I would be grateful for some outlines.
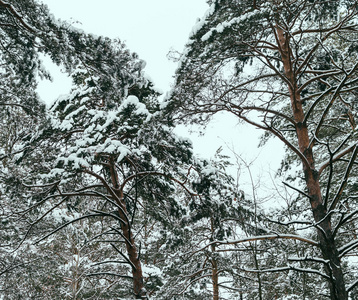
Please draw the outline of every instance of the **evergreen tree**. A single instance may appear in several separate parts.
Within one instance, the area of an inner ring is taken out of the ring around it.
[[[8,109],[2,112],[1,159],[4,167],[1,171],[2,222],[7,235],[2,235],[4,242],[2,262],[2,288],[6,290],[15,284],[17,272],[24,272],[26,278],[16,291],[10,289],[7,295],[12,298],[27,296],[53,298],[54,292],[66,298],[110,297],[129,297],[132,293],[137,298],[143,299],[148,297],[141,261],[139,248],[144,220],[139,219],[149,213],[153,220],[164,220],[163,214],[171,207],[172,212],[180,209],[174,197],[170,196],[185,179],[186,169],[192,155],[189,141],[174,136],[171,125],[162,115],[157,98],[158,94],[143,74],[144,63],[120,41],[85,34],[66,23],[55,20],[49,13],[47,7],[36,2],[19,0],[11,3],[0,1],[0,8],[4,22],[0,25],[2,37],[2,76],[6,81],[0,104]],[[39,53],[49,55],[54,62],[62,65],[73,80],[73,88],[71,94],[59,98],[48,112],[36,95],[36,73],[49,78],[49,74],[42,68]],[[36,260],[41,260],[41,265],[34,269]],[[54,270],[60,270],[55,277],[51,275]],[[133,283],[133,289],[123,282]],[[13,126],[6,128],[8,121]],[[25,265],[25,269],[15,269]],[[59,242],[55,242],[54,234]]]
[[[181,58],[176,78],[176,84],[167,107],[179,117],[191,122],[205,123],[217,111],[228,111],[240,119],[261,129],[281,140],[302,166],[300,186],[293,188],[306,199],[306,207],[311,210],[311,218],[305,221],[311,228],[315,228],[320,256],[307,259],[316,262],[321,279],[326,281],[331,299],[348,299],[348,293],[353,291],[358,281],[352,280],[355,270],[346,266],[346,257],[354,248],[357,242],[354,234],[356,210],[355,204],[356,193],[353,188],[355,176],[354,168],[358,151],[355,126],[356,108],[355,102],[357,70],[355,42],[357,27],[357,12],[356,1],[242,1],[207,1],[212,6],[194,28],[186,48]],[[349,235],[350,242],[344,238]]]
[[[161,209],[154,210],[173,190],[174,178],[179,178],[184,174],[181,168],[190,161],[191,153],[190,146],[186,140],[180,140],[171,133],[172,129],[161,122],[162,118],[156,98],[157,94],[141,74],[143,64],[136,56],[125,49],[122,43],[81,34],[81,43],[77,46],[87,53],[80,52],[82,57],[72,74],[74,85],[70,95],[58,99],[50,110],[50,118],[45,127],[27,143],[30,150],[22,154],[25,161],[41,152],[47,152],[40,168],[36,167],[34,173],[23,179],[24,185],[29,188],[40,189],[42,197],[38,199],[39,191],[35,191],[29,210],[40,209],[42,214],[28,229],[31,233],[41,221],[51,214],[62,215],[65,204],[78,208],[75,199],[80,198],[80,202],[86,202],[78,216],[64,222],[52,230],[44,229],[44,236],[41,240],[54,234],[64,227],[79,221],[87,222],[87,219],[106,219],[106,226],[96,223],[91,225],[97,234],[92,239],[98,239],[107,244],[122,260],[110,260],[95,264],[97,269],[86,276],[116,277],[133,281],[133,292],[136,298],[143,299],[147,297],[138,246],[135,238],[140,232],[141,228],[137,226],[138,211],[147,202],[154,206],[149,213],[160,215]]]

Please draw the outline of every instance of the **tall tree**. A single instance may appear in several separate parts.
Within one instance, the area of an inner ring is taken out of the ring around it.
[[[0,15],[1,19],[0,28],[0,75],[2,83],[0,90],[0,124],[1,128],[0,141],[0,192],[1,214],[1,265],[2,293],[7,296],[20,297],[26,295],[30,298],[36,294],[36,288],[30,288],[30,284],[20,292],[23,285],[17,285],[18,289],[14,289],[14,283],[11,279],[25,269],[29,271],[38,258],[28,247],[24,247],[24,251],[14,251],[19,241],[19,233],[25,225],[24,220],[20,220],[13,214],[17,210],[25,209],[27,199],[17,188],[19,184],[15,177],[28,173],[29,168],[20,168],[14,162],[16,158],[23,150],[21,141],[27,138],[39,129],[45,118],[45,105],[40,101],[36,91],[36,75],[49,78],[49,74],[44,69],[39,58],[40,47],[43,41],[41,37],[46,29],[44,19],[48,17],[45,7],[33,1],[0,1]],[[36,278],[35,272],[30,271],[31,275]]]
[[[38,248],[28,253],[37,255],[43,248],[45,253],[61,252],[62,261],[67,261],[69,251],[75,259],[70,268],[71,295],[74,299],[85,296],[84,292],[80,293],[80,279],[85,276],[103,279],[119,290],[123,289],[114,278],[133,283],[132,292],[136,298],[145,299],[147,295],[140,257],[140,243],[142,207],[148,207],[147,212],[159,220],[170,205],[173,210],[179,209],[175,199],[169,195],[185,180],[185,169],[191,158],[190,142],[177,138],[172,132],[172,127],[161,114],[156,92],[149,81],[143,76],[144,62],[128,50],[122,42],[86,34],[75,29],[65,22],[59,22],[49,14],[47,7],[36,2],[19,0],[10,2],[0,1],[1,27],[1,76],[5,82],[0,100],[0,105],[8,109],[1,111],[1,145],[0,158],[4,167],[1,171],[1,198],[3,206],[2,222],[6,227],[11,244],[4,257],[17,245],[17,253],[25,253],[28,243],[37,242]],[[50,77],[41,64],[39,53],[49,55],[53,62],[62,65],[73,80],[73,88],[71,94],[59,98],[48,112],[35,93],[37,75]],[[35,275],[29,264],[28,280],[18,290],[20,295],[28,286],[41,286],[28,297],[42,296],[52,297],[46,290],[53,290],[55,285],[36,270]],[[93,265],[92,272],[81,269],[79,259],[80,253],[85,254],[89,263]],[[4,258],[2,275],[14,275],[8,261]],[[91,259],[87,252],[79,249],[86,245],[94,249],[98,258]],[[55,233],[63,243],[54,245],[53,240],[43,241]],[[43,283],[28,284],[30,280],[39,281],[42,275]],[[65,249],[73,242],[78,250]],[[71,238],[81,231],[76,244]],[[21,265],[14,259],[14,266]],[[59,231],[66,226],[68,231]],[[11,128],[5,127],[9,121]]]
[[[142,71],[144,64],[137,56],[126,49],[123,43],[105,38],[88,35],[68,28],[65,33],[68,40],[68,48],[75,48],[71,75],[73,79],[73,89],[69,95],[60,97],[49,111],[48,120],[25,144],[23,153],[17,162],[26,166],[41,155],[41,159],[29,174],[18,179],[25,189],[32,189],[34,193],[28,195],[30,206],[22,212],[22,216],[39,209],[41,215],[31,222],[26,237],[41,229],[43,237],[38,242],[77,222],[88,222],[87,219],[107,219],[106,223],[91,240],[99,240],[111,247],[121,260],[106,260],[95,264],[96,270],[85,275],[106,278],[114,276],[133,283],[132,292],[137,299],[147,299],[147,294],[138,245],[136,238],[142,229],[137,222],[141,207],[151,205],[150,213],[159,219],[165,208],[161,209],[160,205],[175,189],[174,184],[181,185],[186,173],[185,169],[191,158],[190,142],[176,137],[160,112],[157,94],[149,81],[144,78]],[[75,203],[78,198],[87,203],[77,215],[59,224],[55,223],[53,230],[43,227],[42,222],[52,215],[65,214],[66,205],[78,207]],[[171,197],[173,207],[176,202]],[[165,206],[171,203],[168,199]]]
[[[351,241],[347,243],[343,237],[349,225],[353,227],[357,210],[355,204],[356,194],[351,188],[352,194],[344,193],[352,184],[356,174],[354,167],[357,162],[358,145],[355,127],[357,78],[357,53],[355,45],[357,34],[357,1],[334,1],[312,0],[292,1],[288,0],[272,1],[224,1],[207,1],[211,6],[205,16],[194,28],[185,51],[181,58],[176,80],[176,85],[167,108],[181,108],[175,111],[177,116],[184,117],[191,122],[205,122],[218,111],[226,111],[278,138],[298,159],[302,167],[302,188],[294,188],[306,198],[313,216],[307,223],[315,228],[321,257],[313,260],[322,264],[322,278],[328,282],[330,299],[348,299],[348,294],[358,284],[348,275],[353,269],[343,269],[345,257],[358,243],[353,230],[347,230]]]
[[[213,160],[198,160],[191,169],[188,177],[192,180],[193,190],[197,193],[192,197],[182,199],[182,204],[186,209],[186,214],[176,221],[171,228],[167,229],[165,242],[167,250],[170,254],[166,259],[166,264],[165,268],[168,279],[162,291],[163,299],[170,299],[174,298],[183,299],[191,299],[210,298],[215,300],[219,299],[220,292],[222,288],[222,294],[229,294],[227,285],[223,284],[223,281],[232,281],[230,266],[233,256],[231,252],[227,252],[219,246],[215,245],[214,241],[233,238],[236,234],[237,229],[246,224],[249,228],[253,212],[244,205],[248,203],[243,196],[243,192],[236,190],[233,178],[226,174],[227,163],[224,156],[218,153]]]

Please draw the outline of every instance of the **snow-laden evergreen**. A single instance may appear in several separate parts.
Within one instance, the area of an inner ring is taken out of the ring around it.
[[[357,51],[356,46],[357,14],[355,1],[208,1],[210,8],[194,27],[179,62],[175,86],[162,104],[158,100],[159,94],[144,71],[145,63],[120,41],[85,33],[51,15],[46,6],[34,0],[0,1],[0,76],[2,80],[0,91],[0,229],[0,291],[3,299],[261,299],[323,299],[327,294],[332,300],[356,298],[356,214],[356,173],[357,155],[356,112]],[[251,177],[251,191],[242,191],[238,178],[228,176],[228,168],[251,167],[240,158],[233,167],[219,151],[213,159],[203,159],[193,155],[190,140],[172,134],[176,120],[205,125],[216,112],[225,111],[265,131],[262,142],[274,136],[285,144],[288,152],[277,175],[285,177],[284,188],[274,186],[275,194],[271,199],[259,199],[257,191],[259,184]],[[37,79],[51,77],[41,62],[40,55],[48,55],[72,80],[71,91],[61,94],[48,110],[36,94]]]
[[[281,222],[281,215],[270,219],[281,225],[286,224],[288,230],[299,230],[302,237],[311,239],[314,234],[319,247],[311,254],[303,254],[299,260],[287,260],[286,268],[305,273],[303,265],[307,267],[306,273],[319,274],[326,287],[320,287],[321,293],[333,299],[348,299],[350,293],[354,296],[356,270],[353,248],[343,246],[352,239],[356,239],[355,229],[356,204],[356,172],[354,167],[357,161],[356,109],[355,96],[357,88],[357,50],[355,45],[357,29],[357,1],[238,1],[209,1],[210,9],[196,26],[181,57],[176,76],[176,84],[168,98],[166,108],[183,122],[206,124],[214,114],[224,111],[234,115],[239,119],[264,131],[263,142],[272,136],[282,141],[287,150],[287,155],[282,165],[281,174],[288,176],[284,186],[297,193],[294,201],[287,201],[288,207],[293,214],[287,222]],[[245,270],[259,274],[276,273],[277,269],[269,267],[263,271],[258,265],[255,270]],[[302,281],[302,289],[296,297],[305,297],[310,293],[306,279]],[[259,283],[258,288],[262,300],[264,287]],[[298,164],[302,169],[291,173]],[[312,272],[311,262],[317,271]],[[321,252],[318,260],[316,251]],[[296,212],[289,206],[296,207]]]

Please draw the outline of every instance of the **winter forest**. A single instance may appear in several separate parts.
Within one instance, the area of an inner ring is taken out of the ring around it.
[[[183,51],[175,56],[177,67],[172,88],[162,97],[144,72],[145,63],[120,40],[86,33],[59,19],[40,0],[0,0],[0,266],[0,299],[60,299],[277,300],[358,300],[358,130],[358,2],[354,0],[207,0],[209,8],[195,24]],[[190,140],[174,133],[175,126],[196,126],[205,132],[212,119],[219,114],[234,116],[240,126],[250,125],[261,132],[260,146],[275,139],[285,150],[281,165],[264,184],[269,187],[264,194],[248,163],[239,153],[225,154],[220,147],[213,158],[203,158],[193,150]],[[72,79],[71,92],[58,91],[59,98],[48,107],[37,93],[38,82],[52,77],[42,60],[45,55]],[[236,175],[242,168],[252,186],[242,186]]]

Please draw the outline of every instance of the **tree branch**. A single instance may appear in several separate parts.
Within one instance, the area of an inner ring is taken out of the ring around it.
[[[31,26],[27,24],[16,10],[13,6],[6,2],[2,0],[0,0],[0,6],[2,6],[8,10],[21,24],[22,26],[30,32],[32,33],[36,33],[36,32]]]

